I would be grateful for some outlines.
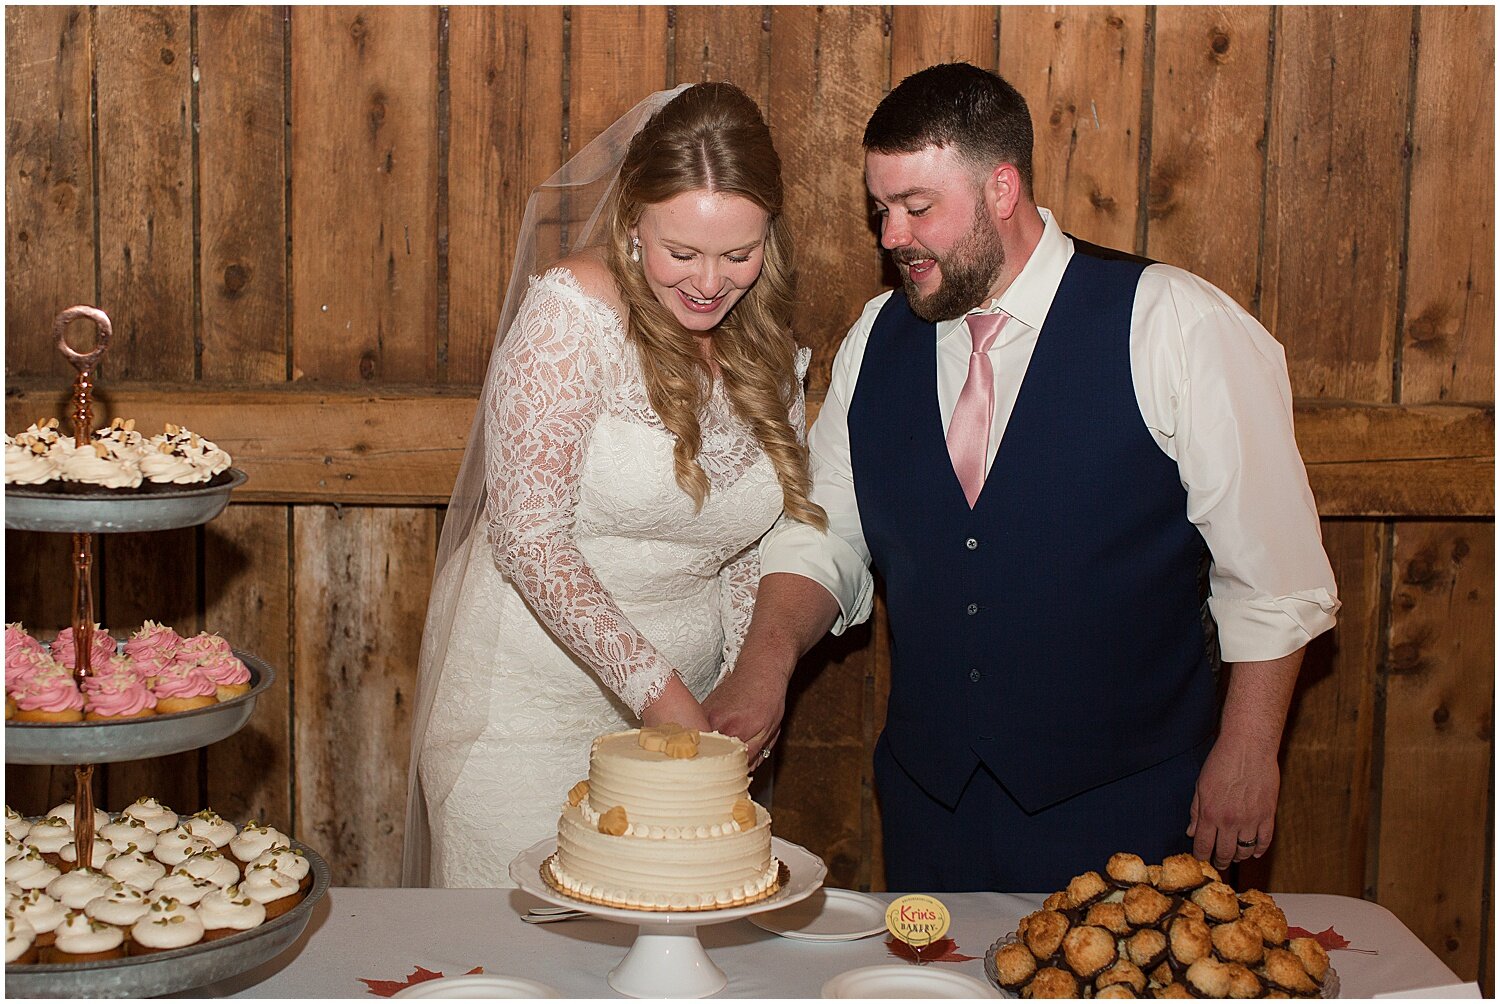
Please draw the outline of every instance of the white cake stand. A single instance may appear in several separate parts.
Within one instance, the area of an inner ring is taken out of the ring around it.
[[[608,985],[624,995],[637,998],[701,998],[716,993],[727,985],[727,976],[711,961],[698,937],[698,927],[736,920],[798,902],[819,888],[827,872],[823,860],[795,843],[772,837],[772,854],[788,869],[789,877],[780,890],[760,902],[726,909],[680,912],[656,912],[594,905],[556,893],[541,877],[540,866],[556,850],[556,837],[542,840],[517,856],[509,865],[509,874],[521,889],[551,904],[573,908],[601,919],[635,925],[639,929],[635,941],[623,960],[608,975]]]

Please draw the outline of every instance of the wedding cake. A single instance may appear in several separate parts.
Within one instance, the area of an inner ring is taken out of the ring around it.
[[[704,910],[743,905],[771,895],[778,887],[778,863],[771,855],[770,814],[749,798],[746,748],[740,741],[715,733],[701,733],[671,725],[609,734],[596,739],[591,748],[589,778],[574,786],[559,820],[557,852],[542,867],[547,882],[565,895],[597,904],[654,911]]]

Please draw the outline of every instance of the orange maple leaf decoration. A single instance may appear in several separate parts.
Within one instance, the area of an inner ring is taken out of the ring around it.
[[[929,945],[917,948],[892,936],[886,942],[888,953],[913,964],[925,964],[931,962],[957,962],[970,961],[978,957],[958,953],[956,942],[950,938],[939,939]]]
[[[443,978],[444,973],[430,971],[418,965],[404,981],[384,980],[359,978],[359,981],[366,984],[371,995],[389,998],[407,987],[435,979]],[[473,968],[466,975],[483,974],[483,966]]]
[[[1288,937],[1293,939],[1301,937],[1313,938],[1326,950],[1344,950],[1366,954],[1377,955],[1379,951],[1373,950],[1352,948],[1348,940],[1336,932],[1332,926],[1317,934],[1299,927],[1293,926],[1288,928]]]

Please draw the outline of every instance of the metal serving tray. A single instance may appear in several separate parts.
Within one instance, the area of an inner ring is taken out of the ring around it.
[[[285,914],[254,929],[219,940],[149,955],[102,962],[5,967],[5,993],[7,997],[75,998],[80,997],[149,997],[203,986],[244,973],[276,957],[302,935],[317,903],[332,884],[328,864],[307,846],[294,840],[293,847],[303,852],[311,866],[313,885],[306,897]]]
[[[244,471],[230,467],[227,472],[230,480],[217,486],[175,486],[171,489],[144,494],[123,494],[112,496],[62,494],[29,486],[7,485],[5,491],[4,521],[7,529],[38,532],[119,533],[154,531],[193,526],[205,523],[217,516],[227,505],[231,491],[249,480]]]
[[[252,654],[233,650],[250,671],[252,688],[246,695],[213,706],[192,711],[136,719],[66,723],[5,722],[5,762],[15,764],[48,765],[106,763],[147,759],[203,747],[234,734],[246,724],[254,709],[257,698],[276,679],[272,668]]]

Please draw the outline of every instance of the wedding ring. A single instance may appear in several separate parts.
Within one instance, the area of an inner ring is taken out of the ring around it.
[[[1257,841],[1252,839],[1248,841],[1244,840],[1236,840],[1237,846],[1244,848],[1252,848],[1257,845]]]
[[[759,755],[761,759],[765,760],[770,758],[771,752],[769,748],[763,748]]]

